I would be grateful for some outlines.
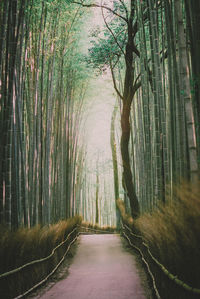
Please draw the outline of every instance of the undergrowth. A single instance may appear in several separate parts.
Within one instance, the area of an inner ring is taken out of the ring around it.
[[[29,262],[46,257],[51,254],[52,250],[59,244],[66,239],[67,235],[74,229],[77,224],[81,224],[81,218],[77,216],[71,219],[65,221],[61,221],[56,224],[43,227],[37,226],[31,229],[25,228],[21,228],[14,232],[7,230],[3,227],[0,227],[0,274],[4,273],[19,267]],[[23,292],[34,284],[41,280],[52,271],[61,258],[66,249],[69,242],[57,250],[54,256],[50,260],[29,267],[15,274],[13,274],[5,278],[0,278],[0,291],[3,296],[2,298],[11,298]],[[27,277],[29,278],[27,282]]]
[[[200,288],[199,272],[200,266],[200,197],[199,188],[192,188],[187,183],[178,190],[176,190],[176,199],[173,200],[164,205],[160,205],[159,209],[155,210],[152,214],[147,213],[134,220],[125,214],[123,203],[119,200],[119,206],[124,220],[134,232],[141,234],[143,238],[148,245],[152,253],[160,263],[164,265],[169,271],[178,278],[192,287]],[[166,278],[166,276],[161,274],[161,271],[152,263],[151,265],[159,285],[162,298],[171,299],[193,298],[193,294],[186,291],[182,291],[181,287],[176,287],[175,283]],[[200,298],[200,295],[197,295],[195,298]]]
[[[88,222],[82,222],[82,226],[86,228],[87,230],[87,228],[92,230],[96,230],[96,233],[95,231],[91,231],[91,232],[99,234],[108,232],[116,232],[116,227],[114,226],[103,226],[103,227],[97,224],[94,225]]]

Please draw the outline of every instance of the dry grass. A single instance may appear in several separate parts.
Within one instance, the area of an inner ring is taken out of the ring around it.
[[[135,221],[135,226],[142,234],[149,244],[152,251],[163,264],[173,273],[186,282],[195,287],[200,287],[199,275],[200,263],[200,197],[197,189],[192,190],[188,185],[184,185],[181,189],[177,191],[178,196],[177,200],[172,203],[162,207],[151,215],[146,214]]]
[[[33,228],[29,229],[24,228],[20,229],[15,232],[11,232],[2,227],[0,230],[0,273],[4,273],[11,270],[19,267],[29,262],[48,256],[57,245],[60,244],[73,229],[76,225],[81,223],[81,217],[75,217],[66,221],[61,221],[56,224],[44,227],[37,226]],[[13,297],[22,292],[45,277],[55,266],[62,256],[66,249],[67,245],[62,246],[51,259],[46,262],[29,267],[18,273],[11,275],[6,278],[0,280],[0,284],[1,294],[4,294],[4,299]],[[29,282],[27,282],[27,274],[29,277]]]
[[[145,240],[154,256],[173,274],[183,281],[193,287],[200,288],[199,272],[200,266],[200,187],[192,188],[187,184],[183,184],[180,190],[176,190],[177,195],[174,201],[165,205],[161,205],[160,208],[151,214],[145,214],[135,220],[125,214],[125,211],[123,207],[123,202],[119,201],[118,205],[125,221],[134,231],[140,233]],[[158,280],[158,284],[161,288],[162,298],[181,298],[193,298],[191,293],[183,292],[179,289],[176,289],[175,285],[159,273],[159,269],[152,264],[152,267],[155,272],[155,276]],[[159,279],[163,281],[159,283]]]
[[[117,206],[120,212],[120,214],[124,222],[125,223],[130,226],[133,226],[134,221],[132,217],[130,216],[132,215],[127,214],[126,211],[124,201],[120,200],[122,199],[117,199],[116,204],[117,202]]]
[[[116,232],[116,227],[112,226],[103,226],[103,227],[96,224],[94,225],[88,222],[83,222],[82,225],[83,227],[93,229],[98,231],[96,232],[97,234],[99,229],[99,233],[108,232]]]

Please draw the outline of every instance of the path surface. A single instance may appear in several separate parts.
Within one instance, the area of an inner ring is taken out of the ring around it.
[[[60,299],[142,299],[146,298],[143,291],[133,255],[129,253],[124,249],[119,236],[117,235],[82,235],[80,238],[80,244],[72,264],[69,269],[69,275],[64,279],[55,284],[51,289],[41,296],[36,297],[38,298],[47,299],[53,298]]]

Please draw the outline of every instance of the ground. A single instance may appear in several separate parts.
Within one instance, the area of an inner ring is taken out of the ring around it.
[[[146,276],[139,259],[127,245],[126,241],[118,235],[111,234],[109,235],[81,235],[76,245],[72,251],[75,257],[66,259],[62,266],[53,278],[44,286],[28,298],[43,299],[55,298],[60,299],[131,299],[142,299],[147,298],[151,299],[152,297]]]

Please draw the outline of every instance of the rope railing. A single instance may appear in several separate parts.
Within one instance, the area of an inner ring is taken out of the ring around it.
[[[66,239],[53,249],[51,254],[47,257],[39,260],[36,260],[26,264],[19,268],[13,270],[6,273],[3,273],[0,277],[5,277],[9,275],[17,272],[20,271],[26,267],[37,263],[45,261],[52,257],[56,250],[64,244],[69,238],[74,231],[77,230],[77,227],[84,229],[88,229],[92,231],[104,232],[105,233],[109,233],[111,232],[106,232],[102,230],[99,230],[82,226],[78,225],[77,226],[70,234],[69,233]],[[18,299],[22,298],[26,296],[44,283],[52,276],[64,260],[72,245],[77,239],[81,232],[78,232],[74,239],[71,241],[66,250],[62,258],[53,270],[42,280],[38,283],[22,294],[14,298],[14,299]]]
[[[158,261],[151,252],[148,246],[144,241],[143,237],[132,232],[130,228],[125,224],[121,222],[122,228],[122,232],[125,237],[128,241],[130,245],[134,248],[140,253],[142,260],[146,266],[153,283],[153,287],[157,298],[159,299],[161,298],[156,285],[156,281],[154,276],[150,269],[149,265],[145,259],[141,249],[137,247],[137,246],[133,244],[128,236],[125,232],[125,227],[132,236],[141,239],[142,243],[146,248],[150,257],[159,267],[166,276],[180,286],[186,290],[195,294],[200,294],[200,289],[191,287],[187,284],[179,279],[174,275],[167,270],[165,266]],[[70,237],[77,229],[77,228],[94,231],[101,232],[109,234],[115,234],[115,232],[110,232],[103,230],[86,227],[78,225],[68,234],[67,238],[58,245],[53,249],[50,255],[44,258],[32,261],[20,267],[4,273],[0,275],[0,279],[7,277],[12,274],[16,273],[24,269],[29,266],[39,263],[43,262],[49,259],[55,254],[56,250],[62,246]],[[73,243],[75,242],[78,237],[82,232],[78,232],[75,237],[70,243],[67,248],[62,258],[53,270],[41,281],[24,293],[16,297],[15,299],[21,298],[25,296],[41,285],[46,281],[47,281],[50,276],[54,274],[57,269],[63,261]]]
[[[80,233],[78,232],[74,239],[71,241],[67,248],[67,249],[64,254],[62,258],[53,270],[42,280],[38,283],[22,294],[17,296],[17,297],[13,298],[15,299],[19,299],[24,297],[31,293],[33,291],[40,286],[50,278],[55,272],[64,260],[72,245],[77,239]]]
[[[154,291],[157,299],[161,299],[161,297],[157,288],[155,278],[151,270],[150,269],[148,262],[146,261],[142,252],[141,249],[139,249],[136,245],[132,244],[131,240],[130,239],[124,231],[121,232],[123,233],[123,234],[128,241],[131,246],[132,247],[138,251],[141,256],[141,258],[146,267],[149,274],[151,278],[153,286]],[[122,222],[121,223],[123,230],[124,230],[124,226]]]
[[[134,234],[131,230],[127,225],[122,223],[122,228],[126,227],[129,231],[131,235],[137,238],[141,239],[142,243],[146,248],[149,254],[149,255],[153,261],[157,264],[162,271],[169,279],[173,281],[178,285],[186,290],[195,294],[200,294],[200,289],[192,287],[178,278],[178,277],[173,274],[168,270],[167,270],[165,266],[158,261],[151,252],[148,245],[144,242],[148,242],[145,240],[144,240],[142,236]],[[136,247],[135,245],[132,246]]]
[[[94,231],[101,232],[109,234],[113,234],[115,232],[108,232],[104,230],[102,230],[86,227],[78,225],[68,234],[68,235],[66,239],[59,244],[52,250],[51,254],[44,258],[39,259],[35,260],[34,260],[23,265],[17,268],[7,272],[0,274],[0,279],[8,276],[18,272],[24,269],[29,266],[39,263],[43,262],[49,259],[54,255],[55,251],[61,247],[64,243],[66,243],[69,238],[74,232],[76,229],[77,231],[77,227],[88,230]],[[78,233],[81,234],[81,233],[82,232]]]
[[[58,245],[52,250],[51,254],[44,258],[40,259],[34,260],[23,265],[17,268],[10,271],[6,272],[2,274],[0,274],[0,279],[3,278],[4,278],[10,275],[18,272],[24,269],[29,266],[39,263],[43,262],[49,259],[54,255],[55,251],[59,248],[65,243],[66,243],[69,238],[74,232],[76,229],[77,231],[77,227],[76,227],[68,234],[67,238]]]
[[[82,229],[94,231],[99,232],[106,234],[116,234],[116,232],[112,232],[104,230],[96,229],[84,226],[82,226],[78,225],[78,227]]]

